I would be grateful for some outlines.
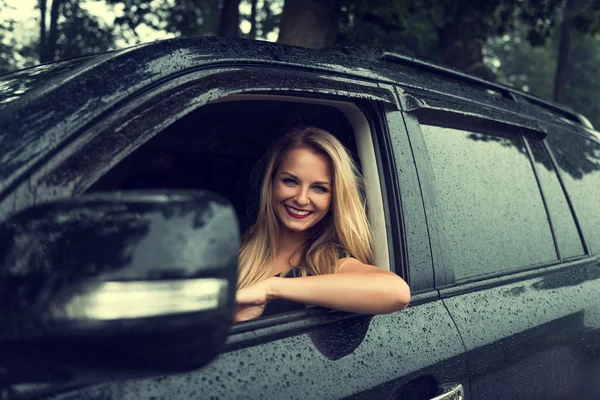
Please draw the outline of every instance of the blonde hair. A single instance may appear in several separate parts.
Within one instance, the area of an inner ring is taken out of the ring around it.
[[[279,139],[267,153],[266,168],[260,190],[260,199],[256,223],[250,227],[242,239],[239,255],[238,280],[238,289],[246,287],[269,277],[279,246],[279,224],[272,205],[271,198],[274,177],[284,156],[292,149],[302,147],[324,156],[329,160],[333,175],[332,207],[327,216],[312,228],[304,245],[299,248],[300,256],[300,267],[302,276],[333,273],[341,251],[366,264],[373,264],[373,238],[367,218],[363,181],[351,156],[341,142],[327,131],[314,127],[300,127],[292,130]]]

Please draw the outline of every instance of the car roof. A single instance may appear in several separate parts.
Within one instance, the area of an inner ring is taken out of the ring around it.
[[[564,118],[570,111],[558,105],[549,111],[537,110],[546,101],[540,100],[540,104],[532,104],[489,94],[491,87],[486,87],[485,82],[445,68],[405,58],[372,46],[335,46],[321,51],[261,41],[215,37],[193,37],[172,39],[139,45],[127,49],[37,66],[0,76],[0,147],[2,151],[0,162],[0,195],[31,167],[53,151],[69,137],[82,129],[91,116],[98,116],[132,94],[171,76],[213,65],[232,63],[275,65],[331,72],[336,74],[399,85],[408,90],[445,94],[465,102],[477,103],[500,111],[509,111],[516,115],[533,115],[536,119],[563,125],[568,129],[592,138],[596,134],[589,128]],[[534,97],[511,88],[490,83],[492,90],[514,93],[530,99]]]

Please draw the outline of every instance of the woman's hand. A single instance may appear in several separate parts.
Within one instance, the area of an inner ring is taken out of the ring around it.
[[[272,296],[271,284],[275,278],[268,278],[249,287],[236,291],[236,309],[234,315],[234,322],[241,322],[257,318],[261,316],[269,300],[271,300],[273,295]]]
[[[355,259],[350,258],[339,261],[339,273],[293,278],[282,278],[272,277],[236,292],[236,310],[234,316],[236,323],[260,317],[263,313],[268,300],[281,299],[298,303],[355,313],[368,314],[382,314],[395,312],[406,308],[410,301],[410,288],[402,278],[394,273],[370,265],[366,265]]]

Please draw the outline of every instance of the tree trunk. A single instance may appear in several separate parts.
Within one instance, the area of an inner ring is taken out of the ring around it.
[[[477,40],[469,35],[463,21],[458,20],[449,23],[438,30],[438,44],[441,56],[441,62],[445,65],[458,70],[462,71],[493,81],[496,79],[495,74],[483,63],[483,41]]]
[[[54,60],[57,46],[58,32],[58,21],[60,6],[62,0],[53,0],[50,12],[50,27],[49,32],[46,38],[44,47],[41,52],[40,63],[49,62]]]
[[[280,24],[279,43],[288,44],[317,49],[331,45],[336,42],[336,36],[338,32],[338,21],[341,9],[341,0],[285,0]]]
[[[250,38],[254,40],[257,36],[256,32],[257,14],[257,0],[252,0],[251,3],[251,14],[250,21],[251,25],[250,34]]]
[[[46,22],[47,4],[47,0],[38,0],[38,4],[40,9],[40,32],[39,49],[38,53],[40,58],[41,59],[46,43]]]
[[[239,37],[239,5],[241,0],[223,0],[223,3],[221,11],[219,31],[219,36],[230,37]]]
[[[569,63],[569,56],[572,33],[573,0],[566,0],[565,3],[563,20],[561,28],[561,33],[555,78],[554,87],[554,101],[562,103],[565,99],[565,86],[567,79]]]

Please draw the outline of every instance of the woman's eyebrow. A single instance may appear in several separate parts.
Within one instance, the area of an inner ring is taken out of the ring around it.
[[[294,179],[298,181],[300,181],[300,179],[298,177],[291,173],[284,171],[283,170],[282,174],[287,175]],[[326,181],[316,181],[312,183],[314,184],[325,185],[330,185],[330,183]]]

